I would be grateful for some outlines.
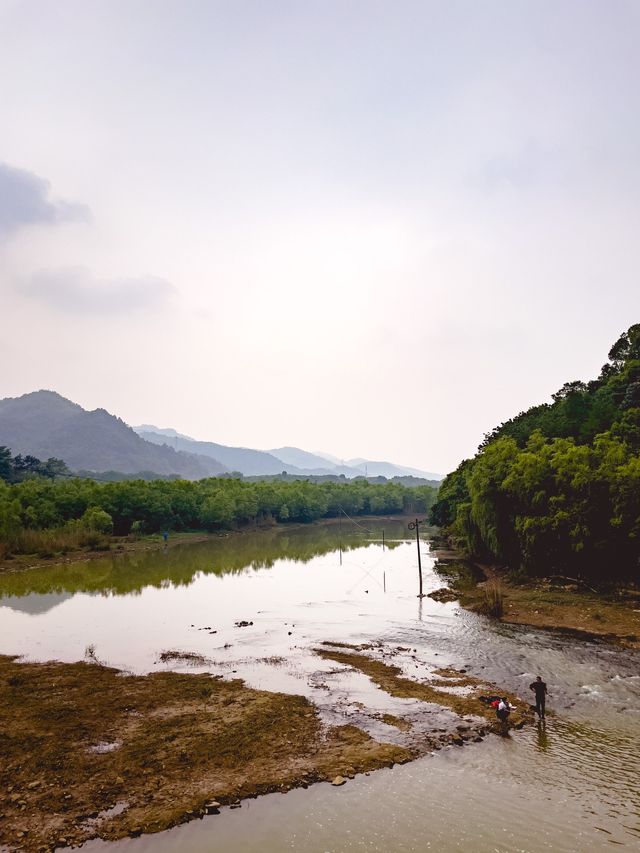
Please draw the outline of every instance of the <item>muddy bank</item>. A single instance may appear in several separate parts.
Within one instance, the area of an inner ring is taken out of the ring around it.
[[[0,656],[0,678],[3,700],[0,706],[0,784],[3,794],[0,842],[12,849],[38,850],[77,844],[94,836],[109,839],[165,829],[205,813],[207,803],[234,804],[246,797],[375,769],[411,759],[412,753],[399,745],[379,743],[359,729],[348,725],[325,730],[313,706],[304,697],[252,690],[238,680],[226,681],[207,675],[187,675],[170,672],[135,677],[98,664],[24,663]]]
[[[612,642],[627,648],[640,648],[640,592],[623,594],[616,597],[595,592],[568,579],[537,579],[524,583],[512,581],[507,572],[493,566],[470,562],[459,553],[439,544],[431,551],[436,559],[435,569],[449,583],[449,588],[432,594],[436,600],[451,600],[451,590],[464,608],[499,619],[503,622],[559,631],[578,637]]]
[[[0,844],[12,849],[45,850],[79,844],[92,837],[111,839],[166,829],[213,811],[212,801],[224,806],[238,805],[243,798],[358,774],[410,760],[442,746],[478,740],[494,727],[495,715],[477,696],[492,688],[453,670],[437,670],[428,683],[402,677],[400,667],[377,660],[354,648],[327,645],[317,651],[319,657],[361,671],[391,695],[417,699],[454,712],[445,725],[431,732],[415,726],[416,708],[411,720],[389,713],[380,718],[404,740],[384,743],[354,725],[324,726],[313,704],[303,697],[250,689],[240,680],[225,681],[220,676],[166,672],[137,677],[96,663],[23,663],[6,655],[0,658],[0,783],[3,793]],[[513,714],[513,723],[520,726],[526,715]]]

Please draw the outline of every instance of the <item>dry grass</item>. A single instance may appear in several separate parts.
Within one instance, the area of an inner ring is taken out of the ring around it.
[[[24,529],[18,532],[8,541],[0,542],[0,560],[5,559],[10,556],[23,554],[34,555],[43,558],[66,554],[70,552],[86,549],[97,551],[105,551],[110,549],[110,537],[104,534],[83,528],[80,524],[65,527],[43,530]]]
[[[483,605],[482,612],[489,616],[496,618],[502,617],[504,613],[504,588],[501,580],[497,578],[492,578],[483,585]]]

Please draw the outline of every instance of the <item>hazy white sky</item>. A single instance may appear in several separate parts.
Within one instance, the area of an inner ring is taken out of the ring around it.
[[[526,407],[545,400],[567,380],[594,378],[616,336],[640,318],[640,2],[619,0],[357,2],[324,0],[197,2],[181,0],[0,0],[0,398],[48,387],[91,409],[101,405],[130,423],[149,422],[222,443],[266,448],[288,444],[342,456],[367,456],[445,472],[474,452],[484,432]]]

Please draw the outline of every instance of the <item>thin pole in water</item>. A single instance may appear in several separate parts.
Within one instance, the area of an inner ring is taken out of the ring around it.
[[[426,520],[420,520],[416,517],[415,522],[408,523],[408,529],[416,531],[416,540],[418,556],[419,578],[419,598],[424,597],[423,590],[423,582],[421,561],[419,531],[419,525]]]
[[[385,532],[383,527],[382,532],[382,536],[383,552],[385,549]]]
[[[386,572],[383,572],[383,590],[386,594]]]

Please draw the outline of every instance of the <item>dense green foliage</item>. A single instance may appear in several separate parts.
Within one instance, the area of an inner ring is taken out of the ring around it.
[[[486,437],[474,459],[465,461],[445,479],[431,513],[432,522],[448,529],[462,543],[469,554],[496,561],[532,574],[574,574],[605,583],[622,577],[638,579],[640,555],[640,324],[632,326],[614,345],[598,379],[588,383],[572,382],[564,385],[549,404],[537,406],[504,423]]]
[[[79,530],[102,534],[150,533],[165,529],[180,530],[198,529],[213,530],[274,521],[309,522],[345,512],[350,515],[379,515],[429,512],[437,491],[429,486],[409,488],[394,484],[372,485],[366,481],[314,484],[305,481],[283,482],[250,482],[225,478],[214,478],[197,481],[134,481],[101,483],[92,480],[72,479],[53,482],[42,478],[34,479],[11,485],[0,481],[0,540],[6,553],[27,550],[26,542],[38,542],[37,537],[26,535],[31,531],[72,532],[75,536]]]

